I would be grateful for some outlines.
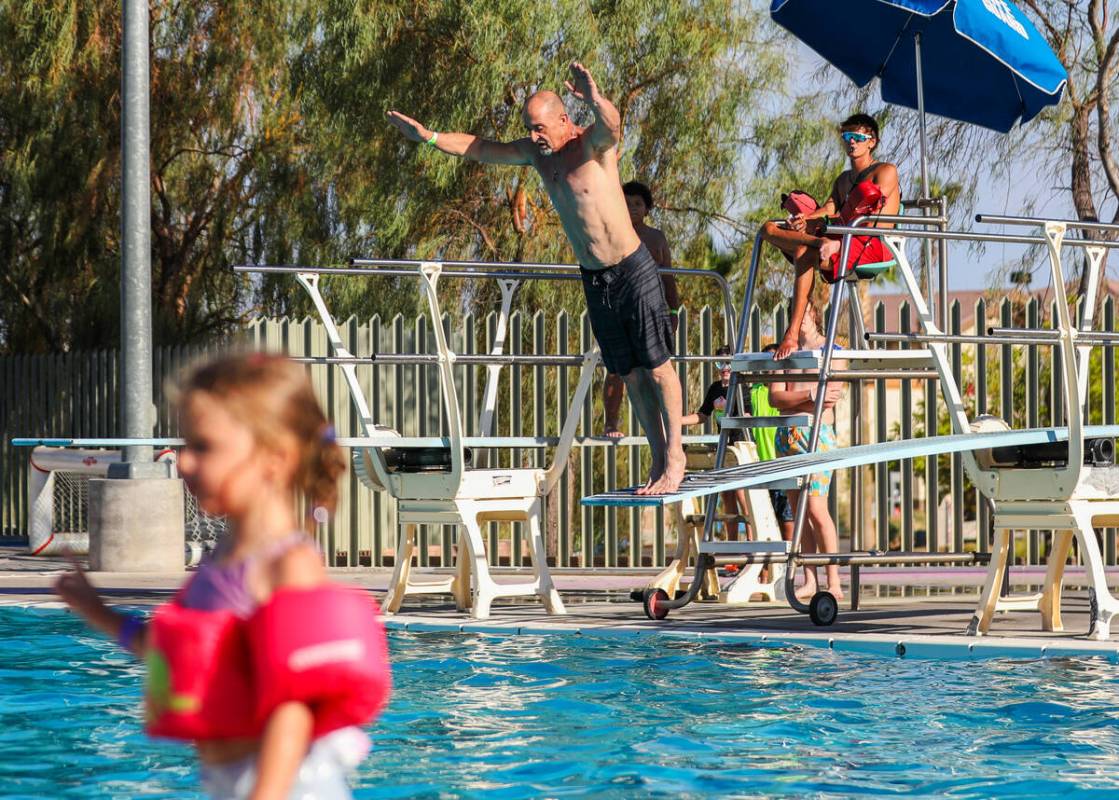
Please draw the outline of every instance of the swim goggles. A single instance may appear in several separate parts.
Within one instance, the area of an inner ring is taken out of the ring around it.
[[[841,139],[846,142],[854,142],[859,143],[868,141],[874,137],[871,135],[858,132],[847,131],[840,134]]]
[[[724,362],[718,361],[714,363],[715,368],[720,371],[725,370],[729,370],[731,365],[729,361]]]

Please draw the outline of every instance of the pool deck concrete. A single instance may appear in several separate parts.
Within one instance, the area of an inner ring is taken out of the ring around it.
[[[1103,657],[1119,663],[1119,625],[1114,633],[1116,641],[1088,641],[1088,596],[1078,585],[1081,572],[1070,568],[1063,607],[1065,631],[1042,633],[1037,612],[1011,612],[997,616],[987,637],[969,637],[962,635],[973,613],[984,571],[972,569],[863,570],[860,611],[850,611],[844,601],[836,624],[822,629],[784,604],[752,604],[744,607],[697,603],[672,612],[665,621],[646,620],[640,604],[628,600],[629,591],[644,585],[654,572],[613,570],[590,576],[578,572],[557,570],[554,577],[567,607],[567,615],[548,616],[534,600],[495,604],[490,620],[476,621],[457,611],[447,597],[408,598],[401,613],[385,619],[390,628],[415,632],[444,631],[497,635],[542,635],[559,634],[619,638],[657,634],[694,640],[731,641],[764,646],[799,646],[919,658],[1004,658]],[[50,585],[67,566],[63,559],[31,558],[22,548],[0,547],[0,605],[58,607]],[[100,573],[91,577],[110,602],[143,606],[167,601],[182,582],[186,574]],[[389,582],[390,569],[358,568],[330,570],[336,580],[382,593]],[[1037,570],[1016,569],[1014,581],[1028,584],[1041,575]]]

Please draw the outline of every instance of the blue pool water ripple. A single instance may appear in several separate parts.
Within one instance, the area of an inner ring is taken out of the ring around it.
[[[391,638],[395,688],[392,704],[372,731],[375,751],[359,770],[356,798],[484,798],[498,800],[543,797],[650,798],[766,797],[1119,797],[1119,681],[1112,665],[1100,660],[1000,661],[966,662],[895,659],[808,649],[759,647],[647,637],[628,639],[394,633]],[[68,614],[2,607],[0,618],[0,798],[199,798],[196,766],[188,748],[143,736],[140,709],[141,668]]]

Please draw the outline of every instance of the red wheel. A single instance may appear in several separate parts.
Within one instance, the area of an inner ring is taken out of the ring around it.
[[[653,590],[646,591],[643,604],[645,615],[652,620],[664,620],[667,616],[670,610],[664,605],[669,599],[668,595],[663,589],[659,589]]]

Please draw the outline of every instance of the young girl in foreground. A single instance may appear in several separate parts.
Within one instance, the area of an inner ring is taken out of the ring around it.
[[[147,722],[150,734],[194,741],[201,761],[203,786],[214,798],[350,798],[346,776],[369,751],[369,739],[359,727],[377,714],[388,698],[389,674],[385,637],[374,601],[362,592],[328,584],[320,553],[296,514],[297,492],[302,492],[311,508],[331,510],[346,463],[301,366],[278,357],[256,354],[222,359],[199,368],[184,382],[179,405],[185,445],[179,460],[179,472],[205,512],[228,517],[230,533],[170,603],[157,609],[150,624],[106,607],[80,569],[62,576],[55,589],[73,610],[148,663]]]

